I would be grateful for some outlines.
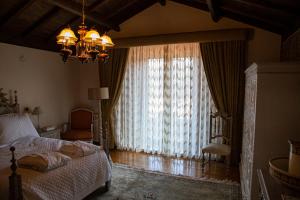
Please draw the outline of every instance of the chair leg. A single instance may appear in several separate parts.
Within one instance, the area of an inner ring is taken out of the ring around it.
[[[211,163],[211,153],[209,153],[209,167]]]

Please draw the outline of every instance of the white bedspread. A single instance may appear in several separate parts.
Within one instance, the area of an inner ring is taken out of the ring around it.
[[[110,180],[111,176],[111,167],[104,151],[99,149],[94,154],[70,160],[67,165],[47,172],[40,172],[28,169],[18,168],[17,173],[22,176],[22,186],[24,198],[32,200],[35,199],[81,199],[83,198],[98,188],[104,185],[106,181]],[[25,155],[38,152],[58,151],[61,146],[69,142],[61,140],[38,137],[29,137],[21,138],[9,145],[4,145],[0,146],[0,189],[1,199],[8,199],[8,178],[11,173],[9,166],[10,166],[11,153],[9,149],[12,144],[16,149],[15,154],[17,159]]]

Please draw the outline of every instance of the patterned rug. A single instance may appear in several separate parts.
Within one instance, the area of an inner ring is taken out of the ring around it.
[[[240,185],[235,183],[221,183],[221,181],[215,182],[211,181],[195,180],[183,177],[167,175],[162,173],[158,173],[135,169],[122,166],[114,165],[112,174],[113,176],[110,191],[92,198],[94,200],[166,200],[237,200],[241,200]]]

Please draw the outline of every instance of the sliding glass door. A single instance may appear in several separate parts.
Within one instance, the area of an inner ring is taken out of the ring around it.
[[[115,110],[115,136],[117,147],[121,149],[140,151],[176,156],[191,157],[200,157],[201,153],[201,147],[208,143],[209,121],[209,115],[212,102],[203,67],[198,43],[188,43],[186,44],[177,44],[134,47],[130,49],[125,77],[122,90],[121,96]]]

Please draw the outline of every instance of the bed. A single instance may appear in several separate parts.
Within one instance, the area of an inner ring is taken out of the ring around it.
[[[21,184],[23,199],[82,199],[100,188],[107,188],[110,183],[111,177],[111,165],[107,156],[104,150],[97,146],[90,144],[95,148],[95,152],[89,155],[71,159],[66,165],[44,172],[40,172],[32,169],[20,168],[17,169],[17,174],[21,176],[22,183]],[[10,149],[13,145],[15,149],[14,154],[16,160],[28,154],[58,151],[64,145],[69,144],[72,142],[62,140],[39,137],[28,116],[17,114],[18,108],[17,97],[14,102],[6,103],[6,107],[2,101],[2,109],[9,110],[9,114],[0,114],[0,189],[1,199],[9,199],[9,192],[17,188],[10,188],[9,177],[12,173],[10,168],[12,157]]]

